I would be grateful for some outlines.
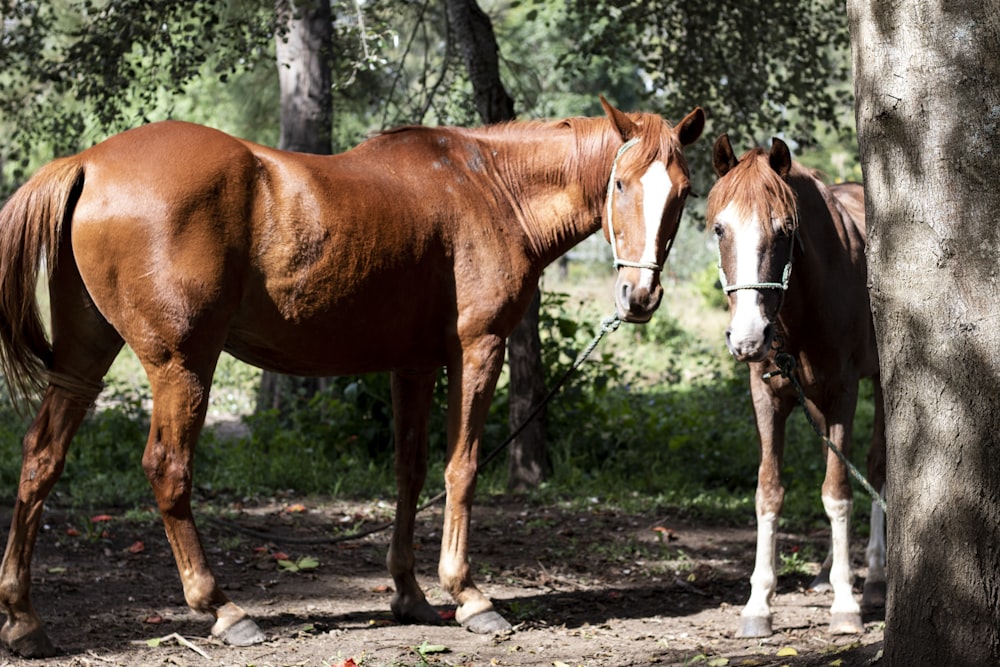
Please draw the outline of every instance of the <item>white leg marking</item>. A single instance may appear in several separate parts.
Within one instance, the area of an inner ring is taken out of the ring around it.
[[[769,513],[757,516],[757,539],[755,565],[751,578],[751,595],[740,616],[745,617],[771,618],[770,602],[774,595],[776,588],[776,549],[778,516],[774,513]]]
[[[860,606],[853,596],[853,573],[850,565],[849,546],[849,526],[852,504],[851,499],[839,500],[823,496],[822,501],[831,524],[832,550],[833,559],[830,575],[830,583],[834,592],[834,598],[831,608],[831,613],[860,614]]]
[[[885,568],[886,558],[885,515],[878,503],[873,500],[871,510],[870,536],[866,551],[866,557],[868,564],[867,582],[886,582]]]

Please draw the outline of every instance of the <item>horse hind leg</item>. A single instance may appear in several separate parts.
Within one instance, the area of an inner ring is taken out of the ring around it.
[[[38,411],[23,440],[20,478],[6,548],[0,570],[0,606],[8,617],[0,632],[0,641],[13,652],[25,657],[48,657],[56,653],[30,600],[30,566],[45,501],[62,472],[70,443],[102,388],[101,381],[123,344],[122,338],[96,313],[91,304],[79,300],[83,290],[71,280],[53,280],[50,285],[53,361],[49,382]],[[58,274],[65,278],[67,271]]]
[[[862,608],[868,610],[884,608],[887,588],[886,571],[886,548],[885,515],[879,503],[872,501],[869,542],[866,549],[866,558],[868,570],[863,589]],[[885,465],[885,432],[883,396],[879,376],[873,379],[874,389],[875,415],[872,440],[867,459],[867,471],[870,483],[884,495],[886,474]]]
[[[176,358],[148,369],[153,398],[150,433],[142,459],[143,468],[153,490],[180,576],[187,605],[194,611],[212,615],[215,619],[211,634],[230,645],[247,646],[263,642],[266,638],[254,621],[221,591],[211,571],[196,528],[191,507],[193,458],[195,445],[207,412],[209,383],[215,363],[205,364],[206,368],[197,373]]]

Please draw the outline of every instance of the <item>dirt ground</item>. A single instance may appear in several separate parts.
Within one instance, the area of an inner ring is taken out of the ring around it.
[[[388,610],[391,582],[384,565],[388,531],[340,544],[302,544],[329,532],[374,526],[392,516],[387,504],[284,498],[248,506],[200,507],[200,528],[216,575],[233,598],[254,616],[270,640],[251,648],[230,648],[208,638],[210,621],[187,611],[170,551],[158,519],[51,511],[47,513],[33,568],[34,601],[62,655],[55,659],[28,662],[0,650],[0,665],[102,666],[117,665],[349,666],[478,665],[544,665],[549,667],[659,665],[809,665],[853,666],[879,663],[884,624],[882,613],[865,616],[865,635],[833,637],[825,633],[830,595],[805,592],[810,577],[804,572],[782,575],[776,600],[775,636],[764,641],[733,638],[739,613],[748,593],[754,541],[752,518],[743,526],[714,526],[677,516],[646,516],[609,511],[596,502],[584,510],[553,506],[527,506],[514,498],[475,507],[471,554],[479,585],[516,628],[505,636],[475,636],[450,621],[440,627],[396,625]],[[440,506],[422,512],[418,520],[418,576],[430,600],[446,617],[455,607],[437,585],[436,568],[440,535]],[[782,534],[784,553],[824,553],[826,535]],[[275,557],[283,555],[302,566],[297,572],[282,569]],[[861,564],[861,543],[855,545],[855,564]]]

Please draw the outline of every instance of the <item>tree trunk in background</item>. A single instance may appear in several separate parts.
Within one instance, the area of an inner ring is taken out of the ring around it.
[[[448,20],[463,56],[472,85],[476,107],[484,123],[490,124],[514,119],[514,103],[500,79],[497,43],[490,20],[474,0],[446,0]],[[510,373],[509,398],[509,422],[511,430],[518,427],[534,407],[541,402],[546,394],[538,329],[540,296],[537,290],[527,312],[508,340],[508,357]],[[519,490],[536,487],[545,477],[548,467],[545,446],[544,409],[511,444],[508,472],[508,489]]]
[[[858,134],[866,187],[872,305],[880,351],[887,417],[888,587],[884,657],[887,665],[968,667],[1000,664],[1000,421],[1000,80],[1000,14],[995,3],[976,0],[882,2],[878,0],[848,0],[854,60]]]
[[[290,2],[279,0],[277,9],[287,31],[275,38],[280,94],[280,149],[328,155],[332,153],[332,79],[330,63],[332,40],[332,17],[329,0],[302,0]],[[285,409],[298,400],[308,400],[323,384],[323,378],[299,378],[264,371],[257,397],[257,410]]]

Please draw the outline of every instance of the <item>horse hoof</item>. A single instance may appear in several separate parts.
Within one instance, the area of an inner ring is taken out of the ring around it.
[[[12,640],[5,638],[4,642],[8,647],[11,652],[25,658],[40,658],[53,657],[59,654],[58,650],[49,639],[42,628],[37,628],[24,635]]]
[[[829,580],[829,572],[821,572],[813,581],[810,585],[807,590],[813,593],[823,593],[832,592],[833,588]]]
[[[742,617],[739,630],[736,635],[737,638],[753,638],[768,637],[773,634],[771,620],[766,617]]]
[[[862,609],[881,609],[885,607],[887,585],[885,581],[866,581],[863,588],[862,605]]]
[[[245,617],[217,635],[217,637],[227,644],[232,646],[243,647],[263,643],[267,638],[254,621],[249,618]]]
[[[479,634],[494,634],[508,632],[512,630],[512,626],[500,614],[492,610],[488,610],[470,617],[464,621],[462,625],[469,631]]]
[[[431,625],[442,625],[442,617],[426,600],[422,599],[414,604],[405,605],[401,603],[392,602],[391,609],[394,617],[399,623],[406,624]]]
[[[864,632],[864,626],[859,613],[847,612],[839,612],[837,613],[832,613],[829,629],[829,634],[860,634]]]

